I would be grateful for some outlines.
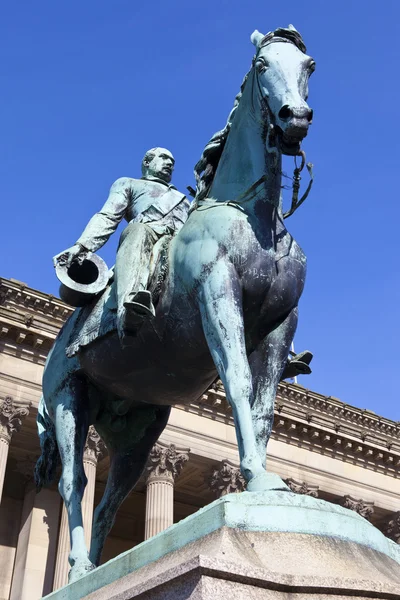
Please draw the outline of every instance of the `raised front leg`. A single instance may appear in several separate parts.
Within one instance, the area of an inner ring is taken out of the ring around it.
[[[223,264],[214,265],[213,274],[207,281],[202,290],[202,301],[200,307],[203,328],[209,348],[220,377],[224,385],[227,397],[232,409],[235,424],[240,460],[241,471],[248,484],[248,490],[261,490],[267,488],[266,475],[263,463],[258,452],[251,411],[251,405],[253,401],[253,392],[252,377],[246,353],[243,324],[241,290],[232,266]]]
[[[289,314],[280,325],[267,335],[254,352],[250,355],[249,360],[252,376],[254,394],[251,407],[253,426],[255,434],[258,453],[264,466],[266,462],[266,449],[272,429],[274,416],[274,404],[278,385],[285,367],[291,344],[297,327],[298,311],[296,306]]]

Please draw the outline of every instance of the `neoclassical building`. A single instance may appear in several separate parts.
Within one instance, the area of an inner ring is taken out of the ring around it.
[[[36,494],[33,482],[33,467],[40,452],[35,422],[45,359],[57,333],[72,309],[57,298],[33,289],[16,280],[0,279],[0,600],[37,600],[67,582],[69,545],[66,516],[56,486]],[[400,542],[400,424],[368,411],[345,404],[333,396],[326,397],[295,384],[281,383],[277,399],[273,432],[268,451],[269,470],[279,474],[295,492],[310,495],[341,504],[358,512],[395,541]],[[222,387],[218,382],[194,404],[173,408],[168,426],[152,452],[146,469],[138,485],[122,505],[104,551],[104,562],[191,514],[221,495],[243,490],[243,480],[237,467],[238,457],[232,416]],[[89,538],[94,505],[99,501],[104,489],[108,468],[108,454],[95,430],[90,429],[83,459],[88,480],[83,505],[86,533]]]

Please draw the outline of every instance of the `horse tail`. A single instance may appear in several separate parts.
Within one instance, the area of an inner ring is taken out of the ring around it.
[[[41,450],[41,456],[39,457],[35,467],[34,476],[37,491],[41,491],[42,487],[51,485],[55,478],[58,465],[60,464],[60,456],[56,439],[55,428],[54,424],[47,410],[43,395],[39,403],[37,421]]]

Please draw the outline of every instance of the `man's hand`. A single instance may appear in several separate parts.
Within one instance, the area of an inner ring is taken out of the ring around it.
[[[82,264],[87,257],[91,252],[79,244],[75,244],[75,245],[67,249],[53,257],[53,261],[54,267],[58,266],[66,266],[68,269],[72,263],[76,261],[78,264]]]

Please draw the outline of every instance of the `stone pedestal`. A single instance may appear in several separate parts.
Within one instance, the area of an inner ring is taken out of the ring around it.
[[[264,493],[247,492],[227,495],[161,533],[107,563],[85,577],[48,597],[52,600],[196,600],[242,599],[249,598],[253,600],[356,600],[373,598],[392,599],[400,598],[400,546],[387,538],[356,512],[307,496],[285,491],[272,490]]]

